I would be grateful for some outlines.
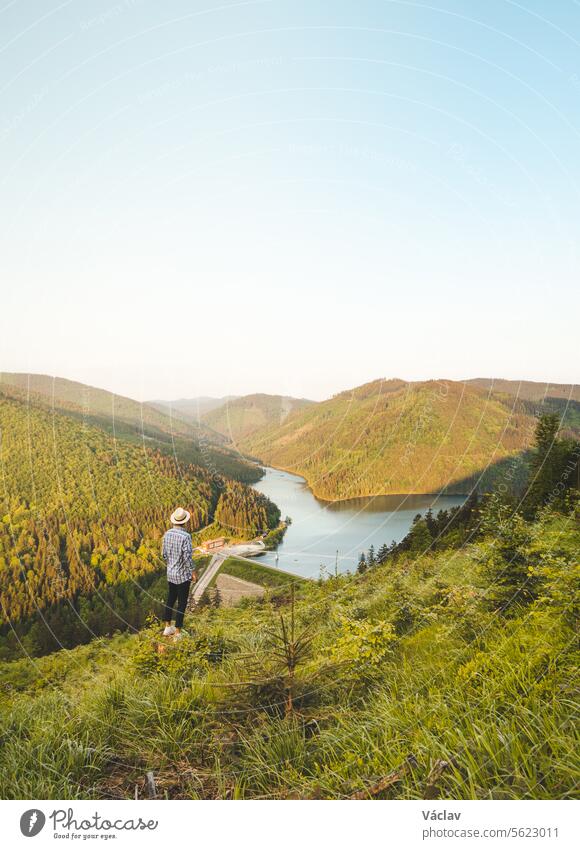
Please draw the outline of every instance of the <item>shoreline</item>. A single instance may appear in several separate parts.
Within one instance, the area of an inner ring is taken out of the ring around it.
[[[292,475],[301,479],[314,498],[323,505],[344,504],[357,501],[368,501],[372,499],[385,497],[400,498],[416,497],[431,498],[435,498],[447,496],[454,497],[469,498],[470,492],[450,492],[446,491],[432,492],[383,492],[364,495],[359,495],[341,498],[327,498],[317,494],[308,480],[305,476],[291,469],[257,461],[257,464],[263,468],[269,468]]]

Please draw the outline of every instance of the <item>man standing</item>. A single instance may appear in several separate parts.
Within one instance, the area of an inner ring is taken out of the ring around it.
[[[192,539],[185,527],[190,519],[190,513],[179,506],[171,516],[172,527],[164,534],[162,546],[162,554],[167,566],[168,594],[165,612],[165,623],[164,636],[175,636],[175,640],[181,638],[184,615],[188,599],[191,583],[197,579],[192,560]],[[171,624],[175,618],[175,627]]]

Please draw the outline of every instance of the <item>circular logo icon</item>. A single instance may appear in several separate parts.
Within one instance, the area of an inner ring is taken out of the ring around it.
[[[45,825],[46,819],[45,815],[40,809],[30,809],[23,814],[20,819],[20,828],[23,835],[28,837],[32,837],[38,835]]]

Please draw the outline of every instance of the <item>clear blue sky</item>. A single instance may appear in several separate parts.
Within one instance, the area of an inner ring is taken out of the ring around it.
[[[578,382],[580,139],[580,3],[575,0],[435,0],[431,2],[268,0],[261,2],[116,0],[1,2],[0,21],[0,269],[4,283],[0,319],[0,369],[48,372],[93,383],[141,398],[271,391],[318,398],[383,375],[408,378],[493,376]]]

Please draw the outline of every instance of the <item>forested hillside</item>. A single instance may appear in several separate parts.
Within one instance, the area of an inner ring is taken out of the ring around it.
[[[452,381],[432,381],[421,383],[379,380],[340,394],[328,400],[291,413],[281,425],[272,425],[240,440],[240,446],[263,462],[304,475],[316,496],[332,500],[379,494],[431,493],[440,491],[467,493],[473,488],[489,488],[502,477],[512,489],[525,478],[525,457],[532,440],[536,418],[532,404],[506,395],[494,395],[483,389]],[[574,410],[566,410],[565,422],[576,429]]]
[[[254,394],[241,397],[226,403],[202,416],[202,422],[225,437],[236,446],[256,432],[261,431],[267,428],[280,426],[292,412],[308,407],[314,403],[305,399],[298,399],[286,396],[262,394]]]
[[[553,412],[559,416],[571,436],[580,433],[580,386],[569,384],[554,384],[526,381],[513,381],[493,379],[475,379],[466,382],[468,384],[480,388],[510,404],[516,403],[532,415],[536,416],[546,412]]]
[[[254,482],[259,476],[254,466],[226,446],[224,437],[202,424],[183,417],[175,411],[171,414],[112,392],[73,381],[46,375],[2,372],[0,376],[0,392],[31,402],[34,406],[44,405],[49,409],[67,413],[86,423],[97,426],[119,439],[158,448],[162,452],[178,456],[182,461],[210,467],[215,472],[247,482]]]
[[[116,606],[116,628],[126,627],[129,608],[133,606],[135,591],[142,590],[160,571],[159,543],[172,509],[178,504],[191,511],[193,531],[199,531],[211,523],[208,534],[247,538],[278,523],[278,511],[266,498],[238,482],[214,475],[206,468],[179,462],[165,454],[112,438],[101,429],[61,414],[0,393],[0,415],[2,486],[0,493],[0,597],[3,613],[1,625],[5,649],[17,646],[10,624],[22,637],[38,624],[28,650],[44,650],[55,642],[46,641],[47,628],[39,625],[41,614],[54,624],[57,637],[68,646],[77,639],[69,633],[78,618],[77,609],[80,598],[95,601],[95,594],[107,589],[107,603]],[[110,617],[100,619],[110,629]]]

